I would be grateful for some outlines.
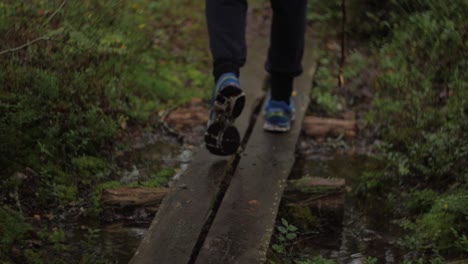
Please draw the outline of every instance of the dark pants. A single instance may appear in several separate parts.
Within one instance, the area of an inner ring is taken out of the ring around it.
[[[304,47],[304,41],[306,10],[307,0],[271,0],[271,4],[273,13],[269,51],[265,67],[272,77],[272,96],[275,97],[289,98],[292,90],[292,78],[302,73],[302,67],[301,63]],[[239,68],[245,64],[246,58],[246,44],[245,35],[247,4],[247,0],[206,0],[206,13],[208,28],[210,39],[210,47],[213,58],[213,73],[216,78],[226,72],[233,72],[239,75]]]

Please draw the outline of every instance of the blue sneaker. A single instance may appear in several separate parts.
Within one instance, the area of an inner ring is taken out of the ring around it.
[[[283,101],[279,101],[268,98],[264,109],[265,115],[264,130],[272,132],[285,132],[289,131],[291,127],[291,123],[294,119],[295,110],[292,103],[288,104]]]
[[[239,80],[234,73],[224,73],[218,80],[213,91],[211,105],[210,115],[208,123],[208,127],[204,138],[207,149],[212,153],[218,155],[231,155],[236,152],[240,144],[240,135],[238,131],[233,125],[235,120],[241,113],[245,104],[245,95],[240,86]]]

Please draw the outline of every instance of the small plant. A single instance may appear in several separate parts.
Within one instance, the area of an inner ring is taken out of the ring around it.
[[[277,228],[278,233],[276,236],[278,243],[272,245],[272,249],[277,253],[284,257],[289,259],[291,258],[290,253],[292,250],[292,242],[297,238],[298,234],[298,228],[295,226],[289,223],[286,219],[282,218],[281,220],[281,224]]]
[[[376,264],[378,263],[378,259],[374,257],[369,256],[365,258],[364,259],[364,264]]]
[[[308,260],[295,260],[294,263],[297,264],[334,264],[336,263],[332,260],[327,259],[321,256],[317,256],[312,259]]]

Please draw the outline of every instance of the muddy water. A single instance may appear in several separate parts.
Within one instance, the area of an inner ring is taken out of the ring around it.
[[[357,180],[368,167],[374,165],[376,161],[366,157],[354,155],[355,156],[333,156],[329,158],[317,157],[300,159],[296,162],[290,178],[297,179],[304,177],[341,178],[346,179],[347,191],[328,195],[298,206],[299,201],[306,199],[307,195],[295,192],[286,192],[283,199],[278,219],[284,218],[298,227],[300,233],[299,237],[292,247],[294,258],[309,259],[319,255],[333,260],[339,263],[350,263],[355,264],[364,263],[364,259],[369,256],[376,257],[379,263],[401,263],[402,253],[395,242],[400,230],[389,222],[391,213],[381,201],[364,201],[353,198],[352,189],[356,187]],[[153,215],[138,215],[138,210],[133,219],[108,223],[96,220],[92,221],[86,221],[67,227],[70,236],[84,243],[89,239],[89,230],[94,230],[93,247],[94,254],[101,256],[112,263],[128,263],[145,234]],[[149,144],[126,152],[118,158],[119,165],[118,178],[123,182],[137,181],[149,177],[163,168],[176,168],[179,173],[187,167],[193,154],[191,149],[181,148],[177,142],[169,141],[156,141]],[[287,257],[283,258],[283,262],[288,263]],[[277,263],[279,258],[274,258]]]
[[[316,256],[321,256],[333,260],[337,263],[350,263],[355,264],[364,263],[365,258],[372,257],[378,259],[378,263],[401,263],[402,254],[396,242],[400,231],[397,226],[390,222],[392,213],[381,200],[364,200],[355,198],[352,194],[352,190],[357,187],[357,180],[367,168],[374,166],[378,162],[365,156],[352,155],[354,156],[337,156],[326,159],[309,159],[305,158],[298,160],[290,178],[314,177],[329,178],[344,178],[346,182],[346,191],[332,193],[328,195],[323,195],[314,200],[309,199],[307,203],[301,203],[304,199],[311,198],[306,195],[293,192],[286,192],[281,207],[278,219],[284,218],[298,227],[300,231],[299,237],[292,247],[295,257],[302,259],[311,259]],[[292,256],[282,258],[286,264]]]
[[[92,254],[102,259],[107,263],[128,263],[145,234],[154,216],[142,208],[141,210],[137,209],[124,219],[118,213],[106,212],[104,218],[101,214],[101,219],[81,219],[79,223],[74,223],[63,227],[66,231],[68,236],[78,243],[86,244],[92,247]],[[119,153],[116,158],[119,167],[116,170],[114,178],[120,180],[121,183],[126,184],[137,181],[143,181],[152,177],[163,169],[175,169],[176,173],[173,177],[177,177],[180,173],[186,169],[192,158],[192,148],[186,147],[181,147],[177,141],[169,139],[166,140],[162,139],[153,140],[134,145],[130,150]],[[91,233],[92,231],[92,239],[90,239]]]

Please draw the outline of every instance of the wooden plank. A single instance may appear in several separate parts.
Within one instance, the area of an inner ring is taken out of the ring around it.
[[[311,83],[314,67],[314,57],[312,53],[312,46],[308,43],[303,61],[304,69],[303,75],[295,80],[295,89],[299,95],[295,97],[296,115],[297,119],[289,133],[268,133],[263,130],[263,116],[258,119],[239,164],[197,259],[196,264],[238,263],[242,264],[257,263],[263,263],[266,259],[266,253],[273,230],[279,204],[286,182],[295,160],[294,154],[296,145],[301,129],[301,122],[308,106]]]
[[[225,170],[229,162],[229,158],[214,156],[207,151],[204,146],[201,146],[188,169],[181,177],[177,185],[164,199],[156,216],[130,263],[186,264],[190,259],[192,252],[204,225],[205,221],[209,215]],[[263,67],[257,67],[263,65],[268,44],[268,38],[259,36],[249,47],[249,63],[242,69],[240,82],[246,94],[246,107],[236,123],[241,135],[247,128],[255,100],[262,95]]]

